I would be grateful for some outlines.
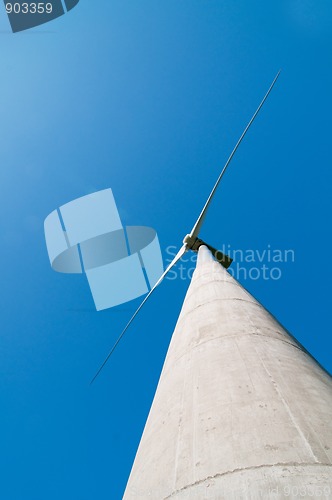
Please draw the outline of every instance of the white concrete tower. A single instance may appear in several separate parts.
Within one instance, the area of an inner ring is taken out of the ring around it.
[[[206,247],[200,246],[197,266],[172,338],[154,399],[123,499],[181,500],[232,499],[332,498],[332,379],[261,305],[218,263],[212,257]]]

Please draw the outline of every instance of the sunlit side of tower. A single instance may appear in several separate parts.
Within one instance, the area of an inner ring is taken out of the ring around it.
[[[259,302],[252,297],[211,255],[206,246],[200,246],[196,269],[185,299],[169,348],[155,396],[125,492],[124,499],[186,499],[191,500],[214,499],[332,498],[332,379]]]

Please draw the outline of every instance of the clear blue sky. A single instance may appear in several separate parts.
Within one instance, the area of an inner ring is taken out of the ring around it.
[[[332,5],[330,0],[279,0],[275,2],[238,0],[82,1],[67,15],[33,31],[12,35],[4,8],[0,9],[1,213],[1,281],[2,285],[0,347],[1,389],[0,436],[0,500],[70,500],[121,499],[148,412],[170,338],[189,280],[166,280],[156,292],[93,387],[88,382],[140,300],[97,314],[84,277],[58,274],[50,269],[43,234],[43,219],[61,204],[91,192],[111,186],[124,224],[153,226],[158,232],[165,259],[167,245],[179,245],[196,218],[226,158],[279,68],[283,70],[277,85],[238,152],[211,207],[201,235],[214,246],[229,244],[234,249],[294,249],[296,262],[282,264],[282,279],[241,281],[328,370],[332,370],[330,313],[331,309],[331,171]]]

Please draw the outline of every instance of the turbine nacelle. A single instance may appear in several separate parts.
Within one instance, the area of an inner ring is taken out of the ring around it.
[[[187,234],[182,243],[185,245],[186,250],[191,250],[197,253],[200,246],[203,245],[207,247],[218,262],[222,265],[227,269],[231,264],[233,260],[230,257],[219,250],[213,247],[199,238],[190,234]]]

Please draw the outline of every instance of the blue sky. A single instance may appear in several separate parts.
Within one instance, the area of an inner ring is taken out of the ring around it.
[[[197,217],[208,194],[230,152],[279,68],[283,68],[280,79],[233,161],[212,204],[201,235],[214,246],[230,245],[232,249],[294,249],[295,261],[281,264],[282,278],[241,281],[319,361],[327,370],[332,371],[330,312],[331,172],[331,90],[332,6],[329,0],[280,0],[276,2],[235,0],[133,1],[91,2],[83,0],[67,15],[35,30],[12,35],[4,7],[0,13],[1,77],[1,255],[2,281],[0,356],[1,413],[0,498],[4,500],[64,500],[121,499],[155,390],[164,356],[190,280],[166,280],[153,296],[94,385],[88,383],[141,299],[107,311],[96,313],[85,277],[57,274],[50,269],[43,234],[43,221],[51,211],[72,199],[111,186],[124,224],[145,225],[157,229],[165,259],[168,245],[179,246]]]

